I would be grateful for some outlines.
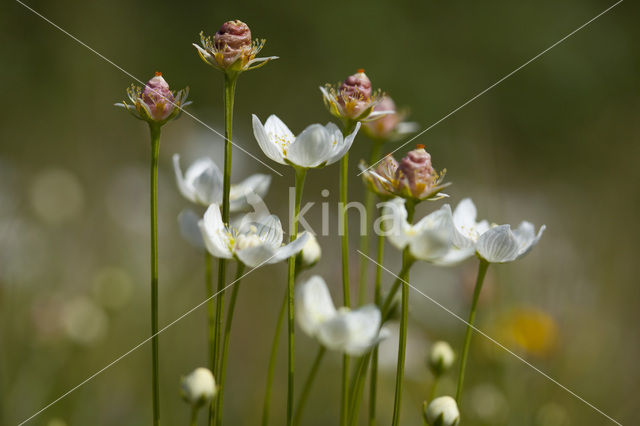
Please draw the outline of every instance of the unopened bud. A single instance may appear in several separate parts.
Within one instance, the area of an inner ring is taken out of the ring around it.
[[[204,405],[212,399],[217,394],[217,387],[213,375],[209,369],[200,367],[196,369],[192,372],[182,378],[181,382],[182,396],[189,403],[198,407]]]
[[[425,402],[423,406],[423,415],[424,419],[429,426],[455,426],[459,424],[460,416],[459,410],[456,402],[451,396],[443,396],[434,399],[428,404]]]
[[[246,50],[251,49],[252,43],[251,32],[247,24],[239,20],[234,20],[225,22],[214,36],[213,41],[215,47],[223,56],[223,65],[228,66],[235,62],[243,53]]]
[[[174,110],[174,96],[170,89],[169,85],[162,76],[162,73],[156,72],[154,77],[147,82],[142,93],[142,100],[148,107],[151,114],[151,118],[156,121],[161,121],[167,118]]]
[[[449,369],[451,368],[455,360],[455,353],[449,344],[444,341],[437,341],[431,347],[428,356],[428,365],[431,371],[436,377],[440,376]]]
[[[307,268],[311,267],[316,264],[321,257],[322,252],[320,246],[317,241],[316,237],[312,233],[308,233],[309,236],[303,248],[301,253],[302,261],[302,265]]]

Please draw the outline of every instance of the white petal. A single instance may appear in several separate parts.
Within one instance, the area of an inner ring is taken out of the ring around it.
[[[420,231],[418,235],[413,238],[410,243],[410,253],[416,258],[421,260],[434,262],[448,254],[452,246],[452,234],[451,229],[441,228],[434,228],[432,229],[424,229]]]
[[[342,140],[342,136],[336,144],[331,156],[331,158],[327,161],[327,165],[332,164],[339,160],[349,151],[360,128],[361,124],[362,123],[358,122],[353,132]]]
[[[180,158],[179,154],[173,154],[173,161],[174,171],[178,188],[181,194],[191,202],[195,202],[195,196],[193,187],[187,184],[183,175],[182,171],[180,167]]]
[[[477,214],[477,210],[474,204],[470,198],[465,198],[459,202],[453,213],[453,220],[456,226],[456,227],[467,226],[475,226]]]
[[[350,355],[356,356],[361,355],[371,348],[378,340],[379,329],[381,321],[381,315],[379,309],[372,305],[368,305],[353,311],[338,311],[336,315],[322,323],[318,330],[318,340],[326,347],[330,349],[345,352]]]
[[[518,259],[526,254],[537,244],[543,233],[546,228],[543,224],[536,235],[534,225],[527,221],[523,221],[518,228],[513,231],[513,233],[518,243]]]
[[[405,200],[401,198],[396,198],[388,202],[384,203],[383,214],[385,217],[384,224],[384,228],[387,235],[387,239],[397,248],[401,250],[405,248],[409,243],[411,239],[411,226],[407,221],[408,214],[405,207]]]
[[[223,179],[222,174],[216,164],[210,159],[205,157],[197,160],[190,166],[185,174],[185,179],[188,184],[193,186],[196,202],[202,205],[207,206],[214,203],[219,204],[222,202],[223,185]]]
[[[197,248],[204,249],[205,245],[201,231],[198,225],[200,218],[192,209],[184,209],[178,216],[178,220],[180,232],[183,238],[193,246]]]
[[[474,204],[470,198],[465,198],[458,204],[453,213],[453,222],[455,226],[454,239],[454,244],[459,248],[468,248],[473,246],[477,240],[478,236],[488,230],[488,224],[485,220],[480,224],[476,224],[477,210]]]
[[[447,253],[433,261],[436,265],[443,266],[451,266],[459,263],[463,261],[472,256],[475,252],[475,245],[470,247],[464,248],[451,247]]]
[[[510,262],[516,259],[518,255],[519,244],[512,232],[509,225],[501,225],[490,229],[479,237],[476,248],[479,255],[489,262],[498,263]]]
[[[312,337],[315,336],[321,324],[327,320],[335,316],[336,310],[329,291],[324,280],[321,276],[316,275],[299,284],[296,288],[295,301],[295,314],[298,324],[303,331]]]
[[[282,120],[280,120],[275,114],[271,114],[268,118],[265,123],[264,127],[267,134],[272,141],[277,140],[284,140],[290,143],[295,140],[295,136]]]
[[[247,199],[247,194],[252,193],[257,195],[261,198],[264,198],[269,188],[271,181],[271,176],[264,174],[255,174],[248,177],[242,181],[234,185],[231,185],[230,192],[230,212],[237,212],[247,209],[249,206]]]
[[[276,263],[284,260],[290,257],[299,253],[303,248],[309,238],[309,234],[303,233],[296,238],[293,242],[288,243],[288,244],[277,249],[276,254],[268,263]]]
[[[283,230],[279,218],[274,215],[270,215],[258,219],[257,224],[256,222],[257,233],[260,239],[266,244],[275,248],[279,248],[283,240]]]
[[[252,120],[254,135],[260,147],[267,157],[281,164],[286,164],[284,160],[282,149],[273,142],[269,137],[267,132],[257,116],[253,115]]]
[[[212,204],[206,211],[203,219],[198,223],[201,230],[206,247],[211,254],[216,257],[228,259],[232,258],[232,254],[229,248],[229,237],[228,237],[221,217],[220,208],[217,204]]]
[[[244,264],[252,268],[255,268],[271,262],[270,261],[273,257],[275,253],[275,248],[269,245],[264,244],[256,246],[249,247],[235,251],[235,253],[238,259]]]
[[[325,127],[319,124],[312,124],[303,130],[289,147],[286,156],[291,163],[304,168],[311,168],[319,166],[324,163],[329,159],[333,142],[332,137],[328,132]]]

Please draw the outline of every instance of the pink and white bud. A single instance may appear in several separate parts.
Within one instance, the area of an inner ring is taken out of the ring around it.
[[[365,74],[363,69],[359,69],[356,74],[350,76],[343,82],[339,88],[338,102],[345,110],[346,115],[351,118],[355,118],[361,115],[365,110],[371,106],[372,87],[371,82],[367,75]]]
[[[431,155],[424,150],[424,145],[418,145],[417,148],[409,152],[400,162],[397,172],[397,179],[402,183],[412,196],[418,197],[422,194],[426,187],[433,183],[435,172],[431,162]]]
[[[142,99],[148,108],[152,119],[156,121],[163,121],[172,113],[175,107],[174,102],[174,96],[169,87],[169,85],[162,76],[162,73],[156,72],[154,77],[147,82],[142,93]]]
[[[228,66],[232,64],[247,51],[252,49],[252,37],[250,29],[247,24],[239,20],[226,21],[215,34],[213,38],[213,44],[218,52],[223,55],[223,65]]]
[[[388,112],[391,111],[380,118],[366,123],[365,124],[369,132],[373,137],[381,139],[387,139],[396,129],[402,118],[396,111],[397,111],[395,102],[388,96],[384,96],[382,100],[373,108],[373,112],[382,111]]]

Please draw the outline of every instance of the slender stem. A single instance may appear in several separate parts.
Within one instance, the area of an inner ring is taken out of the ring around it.
[[[477,305],[482,288],[484,280],[489,264],[486,260],[480,260],[478,273],[474,291],[473,298],[468,321],[466,331],[462,353],[456,395],[456,400],[459,406],[460,405],[460,401],[466,367],[470,344],[476,312]]]
[[[348,424],[353,426],[357,425],[360,405],[361,405],[362,396],[364,388],[365,379],[372,353],[370,352],[361,357],[352,382],[351,391],[351,395],[349,407],[349,420]]]
[[[429,398],[428,400],[429,402],[434,399],[439,381],[440,376],[439,375],[435,375],[437,376],[434,376],[433,380],[429,394]]]
[[[233,110],[237,75],[232,75],[225,72],[224,91],[225,128],[224,163],[223,188],[222,217],[223,222],[228,224],[229,220],[229,201],[231,170],[232,150],[232,138]],[[226,275],[226,259],[218,259],[218,282],[216,302],[215,329],[213,342],[214,372],[215,377],[219,377],[220,362],[219,357],[221,336],[223,323],[224,291]],[[212,403],[210,414],[210,425],[214,426],[216,404]]]
[[[296,273],[296,256],[290,256],[288,263],[288,279],[287,294],[288,316],[288,382],[287,405],[287,425],[290,426],[293,420],[294,398],[294,323],[294,288]],[[290,241],[294,241],[297,237],[298,225],[298,220],[304,184],[306,176],[306,169],[296,168],[295,197],[293,224],[290,237]]]
[[[370,381],[369,404],[369,425],[372,426],[376,424],[376,405],[377,383],[378,355],[378,345],[373,349],[371,365]],[[374,300],[378,306],[381,302],[381,282],[382,266],[384,259],[384,235],[381,233],[378,237],[377,253],[376,262],[377,260],[375,279],[375,289]]]
[[[375,194],[367,188],[365,192],[365,207],[366,233],[361,235],[360,244],[360,251],[366,255],[368,255],[370,251],[370,239],[375,209]],[[362,305],[366,302],[367,288],[367,273],[369,265],[369,261],[363,256],[361,257],[358,296],[358,304]],[[372,143],[369,164],[375,164],[379,157],[382,145],[382,140],[374,140]]]
[[[226,371],[230,341],[231,331],[235,307],[240,286],[240,282],[244,269],[244,264],[238,261],[237,269],[231,296],[229,303],[225,327],[219,378],[219,388],[217,398],[216,423],[218,426],[222,425],[222,418],[223,404],[226,380]]]
[[[157,192],[158,170],[158,163],[160,139],[161,130],[159,125],[150,124],[150,132],[152,149],[150,173],[150,206],[151,262],[151,321],[152,343],[152,383],[153,405],[153,425],[158,426],[160,414],[159,389],[159,376],[158,333],[158,249],[157,226]]]
[[[347,152],[341,160],[340,187],[340,202],[342,206],[342,222],[343,224],[341,240],[342,270],[343,296],[345,306],[350,308],[349,262],[348,218],[346,206],[348,195],[348,167],[349,161]],[[348,389],[349,367],[350,359],[348,355],[344,353],[343,357],[341,401],[340,422],[340,426],[346,426],[348,419]]]
[[[278,346],[281,333],[282,325],[288,305],[288,289],[286,289],[278,316],[277,322],[271,349],[268,367],[267,379],[263,407],[262,422],[262,426],[267,426],[269,418],[270,406],[272,387],[275,370]]]
[[[325,347],[320,346],[317,353],[310,370],[307,378],[304,385],[303,390],[299,398],[295,411],[295,416],[293,422],[295,426],[299,425],[301,421],[303,411],[312,387],[314,381],[323,358],[326,351]]]
[[[407,270],[401,275],[402,283],[402,291],[401,314],[398,349],[398,355],[395,387],[394,408],[392,420],[392,426],[399,426],[402,393],[402,389],[406,351],[407,326],[408,318],[409,288],[408,284],[409,276],[409,268],[405,268],[404,266],[412,262],[408,246],[403,252],[403,269]],[[408,223],[412,223],[415,210],[415,204],[409,201],[406,202],[407,214]]]
[[[197,426],[197,421],[198,411],[199,411],[198,407],[194,404],[191,409],[190,426]]]
[[[209,367],[211,371],[215,371],[214,360],[215,357],[213,352],[215,335],[215,300],[213,297],[214,293],[213,284],[213,277],[212,266],[213,258],[209,252],[206,250],[204,251],[205,257],[205,279],[208,301],[208,339],[209,361]]]

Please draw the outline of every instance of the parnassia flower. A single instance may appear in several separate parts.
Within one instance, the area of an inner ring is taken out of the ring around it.
[[[428,405],[425,403],[423,407],[423,416],[426,423],[430,426],[455,426],[459,424],[460,418],[459,410],[455,399],[449,396],[442,396],[432,400]]]
[[[174,170],[178,187],[182,195],[191,202],[204,206],[222,203],[223,189],[223,176],[217,165],[208,157],[199,158],[189,166],[184,174],[180,167],[180,154],[174,154],[173,159]],[[271,181],[271,176],[266,174],[254,174],[236,184],[231,184],[229,198],[231,212],[245,211],[249,206],[247,195],[254,194],[263,198],[268,191]]]
[[[222,71],[236,73],[254,69],[263,66],[269,61],[278,58],[275,56],[260,58],[255,58],[267,41],[263,39],[252,41],[250,28],[244,22],[237,20],[225,22],[213,37],[205,36],[203,32],[200,33],[201,42],[202,46],[194,43],[199,55],[206,63],[215,68]]]
[[[331,122],[326,125],[314,124],[308,126],[296,137],[282,121],[276,115],[271,115],[263,125],[256,115],[252,117],[254,134],[259,145],[267,157],[281,164],[287,164],[304,169],[313,168],[320,168],[338,161],[347,153],[360,127],[359,122],[351,134],[345,137],[337,126]]]
[[[197,407],[202,406],[211,400],[216,394],[218,389],[213,375],[209,369],[201,367],[196,369],[181,379],[181,389],[182,397],[189,403]]]
[[[322,277],[315,275],[298,285],[296,289],[296,306],[295,315],[300,328],[309,336],[317,338],[322,345],[329,349],[347,353],[352,356],[361,356],[387,336],[387,331],[381,328],[381,312],[375,305],[366,305],[354,310],[346,308],[336,309],[331,298],[327,285]]]
[[[400,197],[418,202],[426,200],[437,200],[448,196],[440,192],[451,183],[443,183],[446,170],[438,173],[432,165],[430,154],[425,150],[423,145],[418,145],[416,149],[411,151],[398,163],[390,154],[386,156],[378,163],[374,169],[368,167],[362,162],[360,166],[364,179],[372,190],[383,198],[394,196]]]
[[[383,97],[381,91],[373,92],[371,82],[363,69],[359,69],[356,74],[351,75],[337,87],[330,84],[320,87],[323,97],[324,104],[332,115],[343,120],[350,120],[362,122],[373,120],[393,111],[378,110],[374,111],[375,106],[380,103]]]
[[[199,224],[207,250],[215,257],[219,258],[230,259],[234,258],[250,267],[256,267],[266,264],[272,264],[285,260],[301,251],[308,238],[308,234],[303,234],[293,241],[283,246],[283,232],[280,220],[274,215],[261,216],[253,221],[243,221],[238,229],[224,224],[220,212],[220,205],[212,204],[207,210]]]
[[[407,221],[408,215],[405,205],[405,200],[400,197],[384,203],[383,211],[385,225],[384,229],[388,240],[397,248],[401,250],[408,247],[411,255],[416,259],[437,263],[448,254],[453,244],[454,235],[452,214],[450,206],[446,204],[439,209],[424,217],[413,225]]]
[[[408,135],[417,131],[419,127],[417,123],[413,122],[407,122],[403,121],[406,117],[406,112],[398,111],[395,103],[389,96],[384,95],[381,101],[373,107],[373,112],[385,112],[384,116],[372,119],[364,124],[364,130],[372,139],[380,141],[396,141],[401,139]]]
[[[137,86],[132,85],[127,89],[127,93],[130,103],[123,101],[114,105],[124,108],[135,117],[141,120],[162,125],[176,118],[180,115],[181,109],[191,103],[187,101],[189,91],[188,87],[177,92],[172,92],[168,84],[162,76],[161,72],[156,72],[154,77],[149,80],[143,89]]]

